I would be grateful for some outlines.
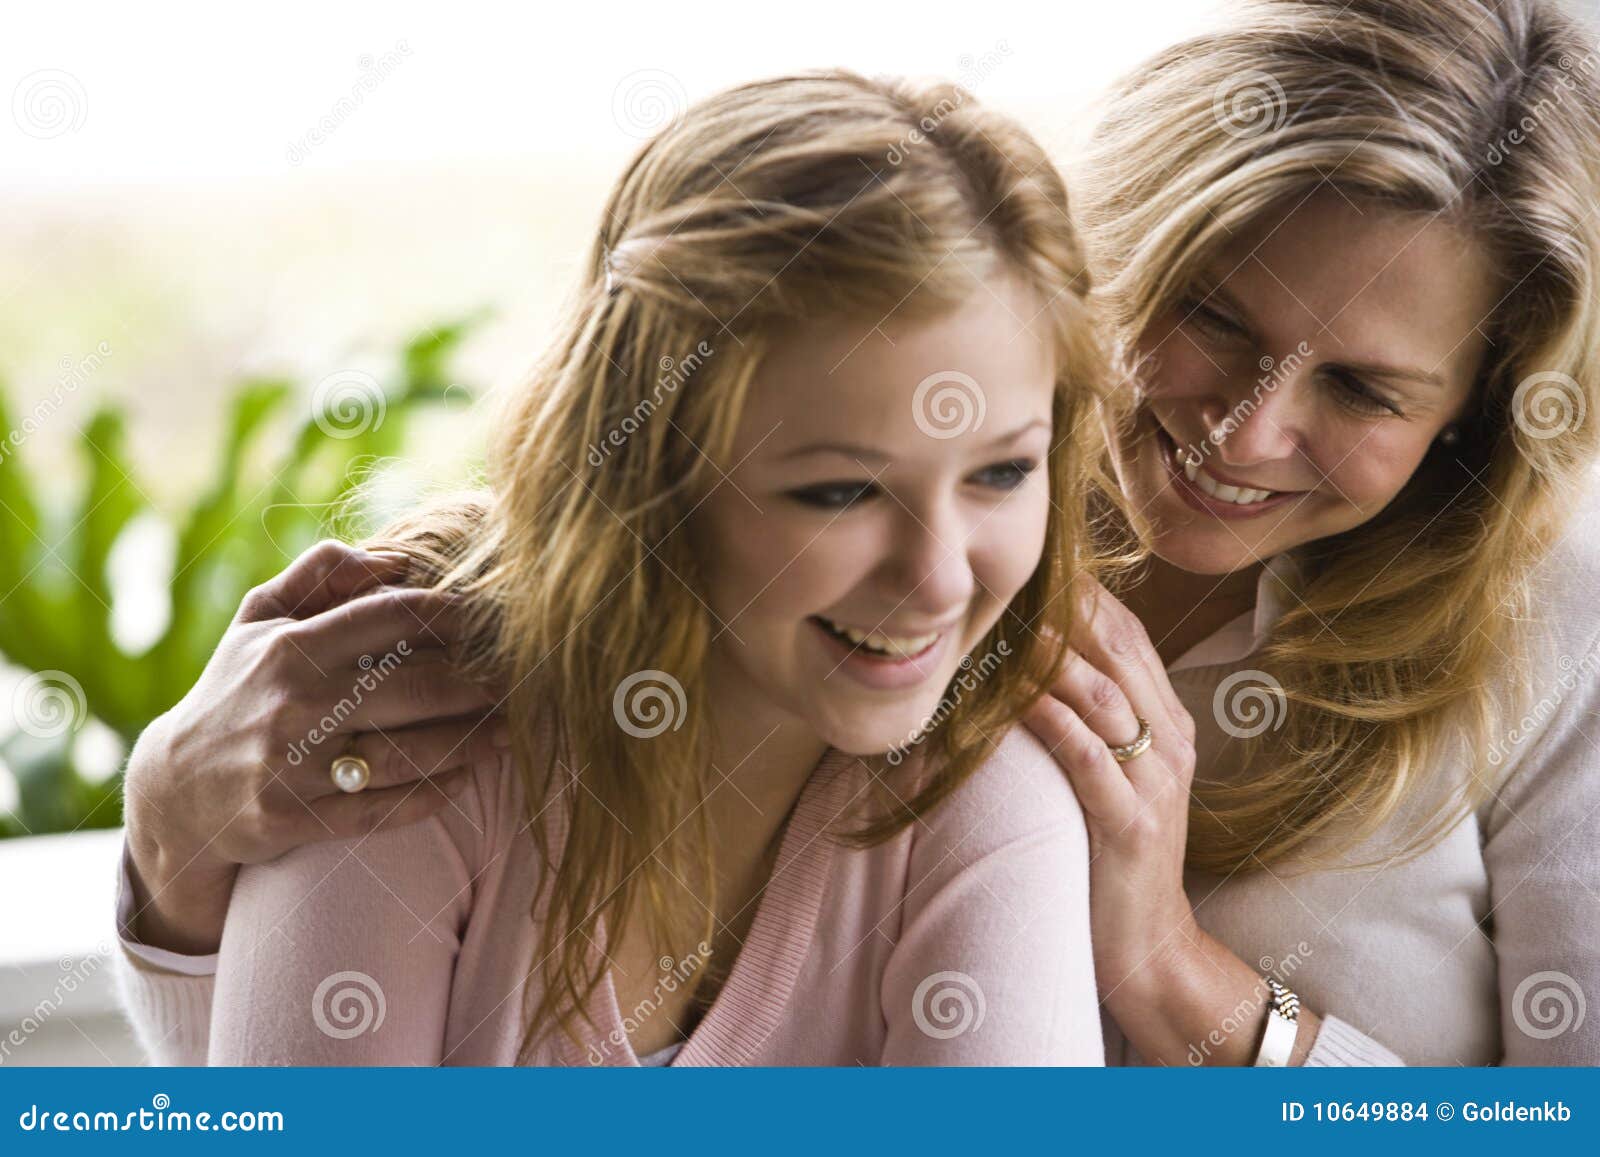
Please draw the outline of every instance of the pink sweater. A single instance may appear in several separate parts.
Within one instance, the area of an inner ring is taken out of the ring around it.
[[[871,850],[851,850],[826,839],[825,830],[845,818],[868,781],[860,762],[830,750],[804,788],[782,839],[776,868],[725,987],[672,1062],[678,1065],[1101,1064],[1104,1050],[1089,941],[1087,835],[1068,781],[1034,738],[1016,727],[982,769],[925,821]],[[168,1026],[153,1052],[168,1063],[257,1064],[507,1065],[516,1063],[526,971],[534,959],[535,929],[528,907],[537,882],[536,850],[524,827],[520,779],[504,772],[484,772],[456,807],[417,825],[364,838],[315,844],[239,873],[210,994],[201,977],[164,973],[134,955],[127,993],[137,1023]],[[548,1039],[530,1059],[537,1064],[638,1065],[623,1020],[652,1015],[652,1002],[621,1010],[608,974],[591,1007],[595,1023],[580,1044]],[[660,982],[675,985],[695,964],[663,959]]]

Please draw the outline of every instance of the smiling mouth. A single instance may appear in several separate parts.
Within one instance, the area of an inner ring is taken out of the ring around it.
[[[1239,506],[1254,506],[1285,496],[1304,493],[1300,491],[1278,491],[1236,486],[1216,480],[1195,460],[1196,456],[1179,447],[1173,437],[1160,423],[1156,422],[1158,444],[1179,473],[1197,490],[1213,500]]]
[[[942,631],[914,636],[896,636],[877,631],[867,631],[841,624],[819,615],[814,615],[810,618],[826,632],[846,645],[866,655],[893,661],[900,661],[915,658],[929,651],[942,637]]]

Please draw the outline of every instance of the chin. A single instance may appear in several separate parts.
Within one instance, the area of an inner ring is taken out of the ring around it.
[[[937,700],[924,711],[910,711],[900,708],[846,721],[836,720],[818,730],[821,738],[831,746],[851,756],[870,756],[881,755],[894,749],[907,746],[938,707]]]
[[[1269,557],[1278,551],[1258,552],[1242,547],[1235,539],[1226,542],[1208,541],[1205,536],[1182,532],[1177,532],[1158,536],[1152,550],[1162,561],[1187,573],[1220,577],[1243,569]]]

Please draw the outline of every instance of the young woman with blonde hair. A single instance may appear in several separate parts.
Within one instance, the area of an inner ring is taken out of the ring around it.
[[[1137,577],[1085,596],[1103,610],[1075,639],[1077,656],[1030,720],[1071,776],[1091,826],[1095,952],[1112,1064],[1600,1064],[1600,1020],[1584,1010],[1600,992],[1600,568],[1595,469],[1600,432],[1600,60],[1595,40],[1545,0],[1262,0],[1140,67],[1115,92],[1084,164],[1078,205],[1100,299],[1142,403],[1116,451],[1116,468],[1151,564]],[[1149,748],[1120,762],[1107,749],[1138,738]]]
[[[580,287],[552,345],[493,426],[488,490],[418,510],[361,551],[327,543],[250,597],[200,685],[142,739],[129,772],[131,810],[155,776],[222,785],[259,766],[277,787],[255,843],[309,813],[333,835],[242,870],[233,889],[214,969],[128,945],[127,995],[159,1058],[217,1063],[626,1064],[1099,1063],[1103,1052],[1088,936],[1087,837],[1071,787],[1017,720],[1058,671],[1070,626],[1069,577],[1089,568],[1089,496],[1115,488],[1100,466],[1108,380],[1084,303],[1083,263],[1058,175],[1028,135],[957,89],[826,73],[747,84],[700,103],[640,151],[611,196]],[[139,933],[139,916],[185,919],[159,874],[183,853],[156,846],[142,894],[126,896],[124,935]],[[417,770],[466,763],[449,804],[416,823]],[[420,640],[356,701],[346,692],[399,632]],[[473,681],[504,695],[503,718],[473,721],[485,704]]]

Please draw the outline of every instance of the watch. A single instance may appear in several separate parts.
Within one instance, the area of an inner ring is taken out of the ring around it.
[[[1263,979],[1270,992],[1267,1021],[1254,1064],[1255,1067],[1288,1067],[1297,1037],[1300,1001],[1296,994],[1274,977],[1267,975]]]

